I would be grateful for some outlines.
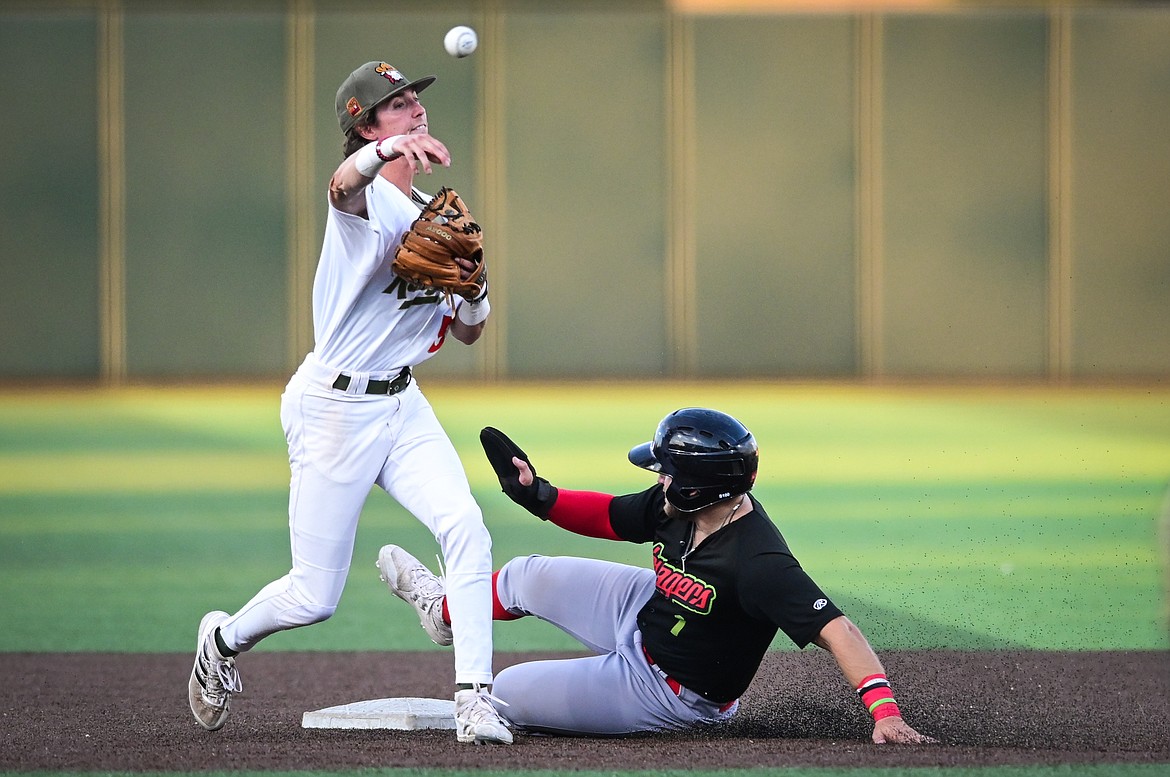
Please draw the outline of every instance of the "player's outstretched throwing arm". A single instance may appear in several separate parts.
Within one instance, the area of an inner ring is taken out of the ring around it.
[[[499,480],[503,492],[516,503],[543,520],[547,520],[571,532],[590,537],[613,540],[621,539],[613,530],[609,517],[609,506],[614,496],[602,493],[559,489],[553,486],[545,479],[538,476],[526,453],[504,433],[492,427],[485,427],[480,434],[481,445]]]
[[[372,138],[370,143],[347,157],[336,170],[329,183],[329,198],[334,207],[341,211],[363,216],[366,212],[365,190],[386,164],[403,158],[427,174],[432,173],[432,162],[449,168],[451,161],[450,153],[442,142],[426,133],[396,135],[379,140]]]

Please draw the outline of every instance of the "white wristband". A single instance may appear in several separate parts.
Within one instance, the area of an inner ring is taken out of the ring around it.
[[[370,143],[358,150],[354,155],[355,166],[358,172],[369,178],[375,177],[383,166],[388,162],[403,155],[393,150],[393,143],[403,136],[397,135]]]
[[[488,300],[485,296],[481,301],[475,302],[465,301],[458,309],[456,315],[461,322],[469,326],[474,326],[483,322],[487,319],[490,312],[490,305]]]

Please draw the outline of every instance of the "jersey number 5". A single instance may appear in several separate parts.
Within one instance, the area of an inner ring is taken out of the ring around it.
[[[428,353],[435,353],[442,347],[449,327],[453,320],[453,315],[444,315],[441,324],[439,332],[436,339],[428,349]]]

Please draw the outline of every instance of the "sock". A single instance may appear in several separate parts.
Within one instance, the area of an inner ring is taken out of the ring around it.
[[[496,582],[499,574],[498,570],[492,574],[492,601],[493,605],[492,618],[494,620],[506,621],[519,619],[524,616],[512,613],[505,609],[499,599],[496,587]],[[445,596],[442,601],[442,619],[447,625],[451,625],[451,618],[447,604],[447,600]]]
[[[500,601],[497,590],[497,579],[500,573],[498,570],[492,574],[492,591],[493,611],[492,616],[493,620],[498,620],[505,621],[519,619],[524,616],[512,613],[507,610]]]
[[[221,635],[219,628],[215,628],[214,637],[216,647],[222,657],[227,658],[238,656],[238,651],[233,650],[226,646]]]

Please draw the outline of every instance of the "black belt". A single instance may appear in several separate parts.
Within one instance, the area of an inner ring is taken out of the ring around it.
[[[409,367],[404,367],[396,377],[391,380],[369,380],[364,393],[368,395],[394,395],[405,389],[411,380],[411,371]],[[341,372],[332,385],[333,388],[342,391],[347,390],[351,383],[352,379],[350,375]]]

